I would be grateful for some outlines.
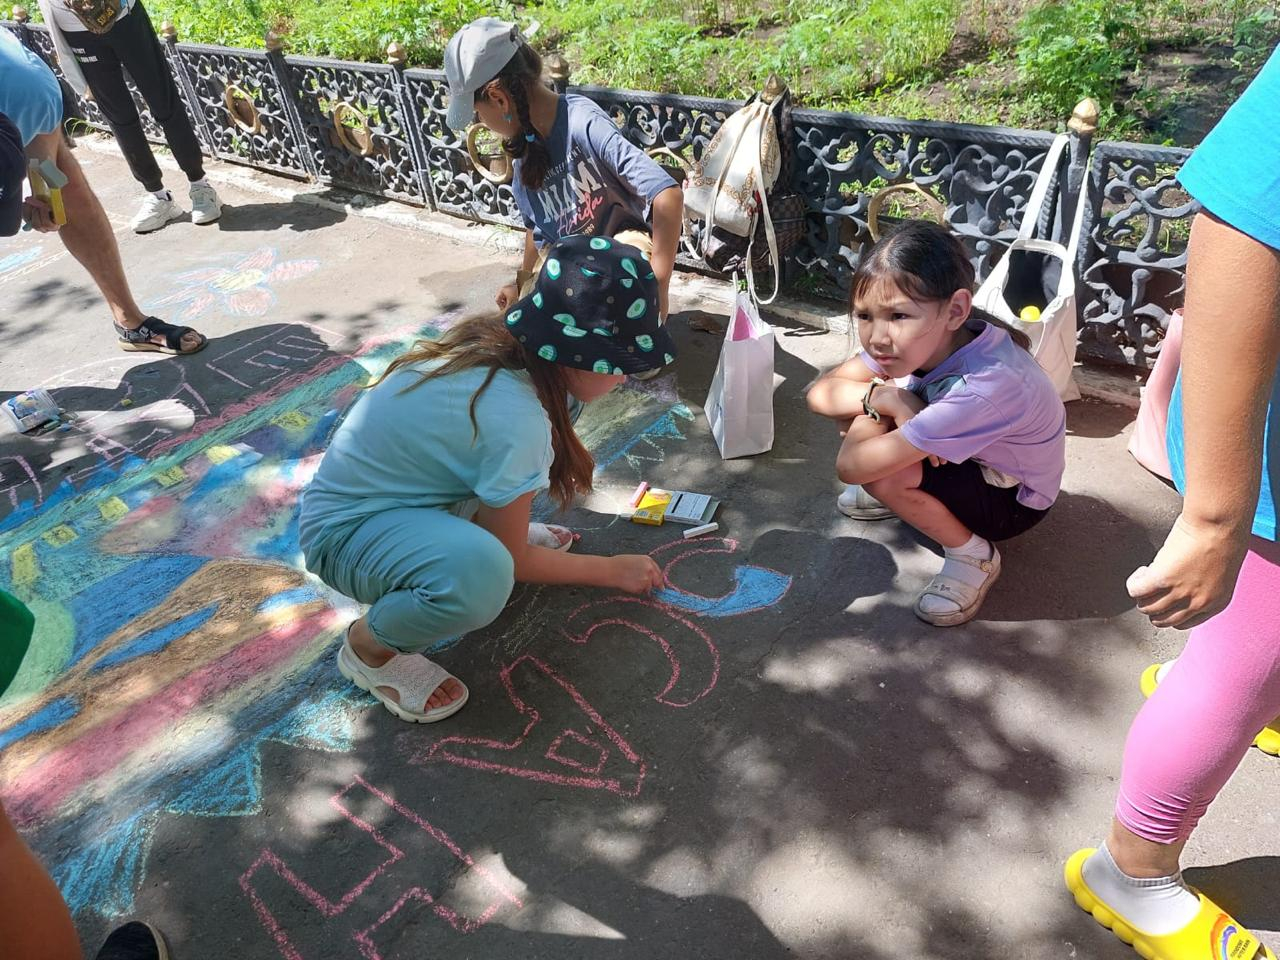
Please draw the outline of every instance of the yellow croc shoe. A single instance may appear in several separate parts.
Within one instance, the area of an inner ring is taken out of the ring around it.
[[[1280,717],[1267,726],[1253,739],[1253,745],[1263,752],[1273,756],[1280,756]],[[1150,697],[1158,685],[1159,681],[1159,673],[1164,664],[1157,663],[1150,666],[1142,673],[1140,681],[1141,691],[1144,697]]]
[[[1079,906],[1124,942],[1131,945],[1144,960],[1277,960],[1274,953],[1202,893],[1196,891],[1200,899],[1200,911],[1189,924],[1174,933],[1157,936],[1139,930],[1100,899],[1086,884],[1083,877],[1083,863],[1096,851],[1092,848],[1078,850],[1067,862],[1064,870],[1066,886]]]

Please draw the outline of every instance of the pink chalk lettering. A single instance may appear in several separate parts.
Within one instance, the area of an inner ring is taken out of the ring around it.
[[[601,601],[586,603],[568,616],[565,637],[575,644],[585,645],[600,631],[610,627],[617,627],[651,641],[662,651],[670,666],[670,677],[664,688],[652,698],[667,706],[681,708],[689,706],[706,696],[716,685],[720,667],[720,655],[709,635],[695,623],[679,614],[672,608],[650,599],[621,595]],[[666,626],[676,628],[661,632],[634,620],[615,615],[594,619],[600,614],[616,609],[620,606],[628,607],[632,616],[643,618],[658,617],[667,621]],[[690,663],[697,668],[686,671],[682,685],[682,663]]]
[[[526,654],[504,667],[499,676],[515,709],[526,721],[521,731],[508,740],[486,737],[450,736],[423,748],[419,731],[414,737],[400,737],[400,744],[411,763],[423,764],[438,761],[558,785],[608,791],[625,797],[639,794],[647,765],[630,745],[569,682],[540,660]],[[580,762],[560,756],[557,746],[567,736],[581,745],[593,744],[602,756],[600,770],[585,770]],[[552,719],[543,721],[543,711]]]
[[[503,885],[501,881],[465,853],[449,835],[359,776],[329,800],[346,822],[368,836],[387,855],[339,897],[327,896],[305,880],[273,850],[266,848],[238,880],[261,922],[286,960],[304,960],[302,949],[268,904],[257,879],[264,869],[278,876],[326,922],[346,918],[346,923],[315,923],[314,918],[306,924],[312,939],[330,948],[313,954],[316,958],[332,955],[331,944],[350,935],[368,960],[381,960],[375,939],[378,930],[409,904],[426,904],[432,913],[458,933],[469,934],[488,922],[503,909],[522,910],[523,902]],[[440,849],[447,855],[438,873],[444,883],[464,872],[475,875],[492,894],[489,903],[474,917],[464,916],[421,885],[423,853]],[[367,801],[394,814],[375,818],[384,824],[380,830],[352,810],[349,795],[359,787]],[[380,912],[372,923],[353,914],[370,912],[350,910],[376,887],[383,904],[392,899],[394,905]],[[422,845],[414,838],[429,837],[426,850],[407,851],[408,842],[394,843],[388,836],[389,831],[409,829],[406,840]],[[396,884],[390,869],[396,865],[419,881],[405,889]],[[347,843],[344,848],[359,853]]]

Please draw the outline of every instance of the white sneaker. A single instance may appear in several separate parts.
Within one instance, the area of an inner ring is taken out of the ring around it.
[[[160,229],[170,222],[183,216],[183,210],[171,199],[162,199],[149,192],[145,197],[140,208],[129,224],[136,233],[146,234]]]
[[[190,187],[190,197],[192,205],[192,222],[197,225],[205,225],[217,221],[221,215],[222,205],[213,187],[205,181],[204,183],[192,183]]]
[[[840,512],[853,519],[868,521],[882,520],[894,517],[894,512],[868,493],[859,484],[849,484],[837,499],[837,506]]]

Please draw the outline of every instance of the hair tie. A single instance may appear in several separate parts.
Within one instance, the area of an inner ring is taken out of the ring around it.
[[[536,135],[532,133],[525,134],[525,140],[531,143],[536,140]]]

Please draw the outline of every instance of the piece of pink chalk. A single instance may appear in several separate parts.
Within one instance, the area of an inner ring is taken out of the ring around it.
[[[646,481],[642,481],[637,487],[630,501],[630,506],[634,508],[638,506],[646,493],[649,489],[650,485]]]

